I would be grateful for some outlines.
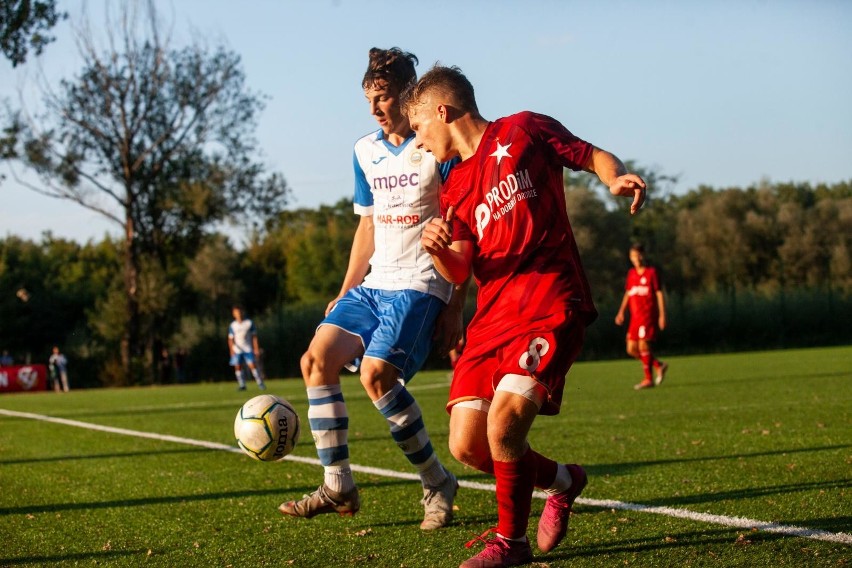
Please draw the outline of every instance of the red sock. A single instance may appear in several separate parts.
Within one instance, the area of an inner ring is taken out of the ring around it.
[[[534,487],[541,489],[547,489],[551,487],[556,479],[558,463],[538,453],[529,448],[528,455],[532,455],[536,462],[536,473]]]
[[[647,352],[640,352],[640,359],[642,363],[646,383],[652,381],[651,368],[651,362],[653,358],[653,354],[649,351]]]
[[[532,496],[536,475],[536,458],[529,449],[518,462],[502,462],[495,460],[494,465],[496,484],[496,493],[498,509],[498,521],[497,532],[504,537],[516,539],[526,535],[531,507]]]
[[[530,448],[527,453],[535,460],[535,476],[534,487],[541,489],[547,489],[551,487],[556,479],[558,463],[536,452]],[[480,471],[494,475],[494,461],[490,460],[486,463],[482,464],[479,468]]]

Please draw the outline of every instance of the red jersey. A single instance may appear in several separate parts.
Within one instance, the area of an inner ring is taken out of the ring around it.
[[[508,335],[515,335],[536,327],[536,322],[572,311],[581,314],[587,326],[597,315],[567,214],[563,185],[563,167],[580,170],[592,154],[593,146],[575,136],[556,120],[540,114],[522,112],[493,122],[488,125],[475,153],[452,170],[441,192],[441,210],[444,215],[450,206],[454,207],[453,240],[471,240],[474,244],[473,273],[478,286],[477,311],[469,327],[468,346],[478,341],[499,342]]]
[[[657,271],[654,267],[646,266],[641,274],[634,268],[629,269],[626,280],[625,289],[628,295],[628,306],[630,314],[630,328],[636,328],[643,326],[654,329],[658,326],[659,310],[656,293],[661,290],[661,286]]]

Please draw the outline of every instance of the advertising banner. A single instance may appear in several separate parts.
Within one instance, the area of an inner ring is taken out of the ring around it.
[[[38,364],[34,365],[22,365],[4,366],[0,367],[0,394],[8,392],[45,391],[47,387],[47,368],[45,365]]]

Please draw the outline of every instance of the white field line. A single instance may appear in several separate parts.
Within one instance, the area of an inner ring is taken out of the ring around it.
[[[773,533],[852,545],[852,534],[840,532],[836,533],[826,531],[743,518],[695,512],[683,509],[650,506],[613,500],[590,499],[581,497],[576,500],[578,504],[593,507],[657,514],[700,522],[751,530],[755,529]],[[107,426],[31,413],[13,411],[0,408],[0,415],[36,420],[110,433],[150,439],[237,453],[243,452],[236,446],[181,437]],[[352,464],[351,469],[357,472],[386,477],[419,481],[419,476],[415,474]],[[471,489],[495,492],[495,485],[489,484],[460,480],[460,486]],[[320,466],[319,459],[289,455],[284,460]],[[533,496],[542,499],[546,498],[545,494],[537,491]]]
[[[172,409],[197,409],[202,410],[208,408],[218,408],[222,406],[224,402],[220,399],[215,400],[184,402],[155,405],[136,406],[131,409],[139,412]],[[428,384],[412,386],[407,384],[406,389],[410,392],[416,392],[429,390],[448,389],[448,383],[446,384]],[[368,399],[367,393],[350,389],[354,392],[346,393],[347,400],[351,399],[360,398]],[[302,394],[301,396],[286,397],[292,402],[307,403],[306,395]],[[92,410],[84,408],[76,408],[69,411],[68,414],[78,414],[85,415]],[[240,403],[235,403],[237,408]]]

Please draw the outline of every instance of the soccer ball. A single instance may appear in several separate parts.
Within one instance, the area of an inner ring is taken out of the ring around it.
[[[288,401],[270,394],[262,394],[247,401],[238,412],[234,424],[234,433],[238,446],[248,455],[257,460],[270,462],[279,461],[292,452],[298,440],[300,432],[300,422],[298,414]]]

